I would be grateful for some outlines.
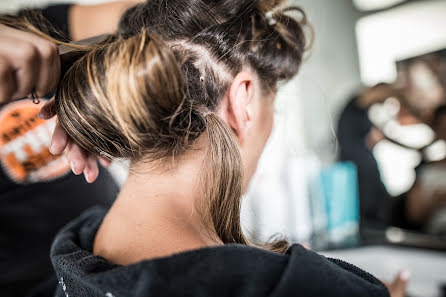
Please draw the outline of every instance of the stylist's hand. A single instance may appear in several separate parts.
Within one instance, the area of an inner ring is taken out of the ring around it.
[[[402,270],[404,271],[399,272],[395,278],[391,283],[385,282],[384,283],[388,289],[390,294],[390,297],[405,297],[406,295],[406,290],[410,276],[410,272],[406,270]]]
[[[57,45],[45,39],[33,34],[25,32],[0,24],[0,104],[13,100],[31,96],[32,91],[35,90],[36,94],[41,97],[48,93],[56,87],[60,76],[60,62]]]
[[[59,80],[61,68],[59,54],[57,45],[39,36],[0,24],[0,104],[16,99],[27,97],[32,97],[33,89],[38,97],[42,97],[55,89]],[[67,158],[70,162],[72,169],[75,174],[84,174],[88,182],[92,182],[98,177],[98,168],[95,156],[90,156],[81,148],[70,141],[64,130],[57,123],[50,149],[54,154],[60,154],[65,151]],[[40,116],[44,119],[49,119],[55,115],[53,105],[55,101],[51,100],[42,109]],[[104,165],[109,165],[108,161],[101,159],[100,162]]]
[[[110,165],[110,161],[100,157],[98,157],[89,153],[71,140],[57,121],[55,129],[53,133],[52,139],[50,147],[50,152],[53,154],[60,154],[64,153],[69,163],[74,174],[78,175],[83,173],[87,182],[91,183],[95,181],[98,176],[99,172],[97,160],[104,166],[106,167]],[[55,102],[53,98],[46,103],[42,108],[40,112],[39,117],[43,119],[49,119],[55,115],[55,110],[54,106]]]

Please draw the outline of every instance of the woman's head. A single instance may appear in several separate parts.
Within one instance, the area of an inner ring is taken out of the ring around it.
[[[272,127],[273,101],[278,81],[289,79],[298,72],[307,43],[304,32],[305,17],[300,22],[283,14],[291,8],[282,8],[282,1],[229,0],[211,1],[202,0],[184,1],[151,0],[128,11],[122,18],[118,34],[113,39],[91,48],[69,70],[62,79],[56,95],[56,105],[59,121],[71,137],[85,149],[109,158],[128,158],[134,163],[145,161],[170,164],[173,157],[178,160],[200,140],[206,153],[202,171],[203,191],[202,212],[223,243],[247,243],[240,229],[240,198],[254,170]]]
[[[276,91],[276,85],[279,80],[287,80],[296,74],[302,62],[303,53],[307,46],[307,42],[304,32],[306,24],[305,16],[299,8],[285,6],[282,0],[267,1],[251,0],[238,1],[228,0],[209,1],[211,0],[175,1],[155,0],[138,5],[128,10],[121,20],[118,35],[124,38],[138,34],[143,29],[157,33],[165,39],[181,62],[185,73],[189,73],[186,84],[190,95],[196,101],[201,99],[207,108],[218,113],[238,136],[244,157],[246,180],[251,177],[258,159],[271,129],[273,112],[272,101]],[[287,10],[299,13],[300,22],[286,15]],[[261,104],[248,96],[258,99],[265,98]],[[258,128],[257,132],[245,128]],[[228,114],[227,109],[234,112]]]

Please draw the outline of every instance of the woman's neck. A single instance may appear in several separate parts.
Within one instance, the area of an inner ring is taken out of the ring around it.
[[[203,151],[193,151],[187,153],[170,168],[162,170],[144,170],[145,166],[143,162],[133,168],[117,199],[102,223],[95,238],[94,253],[102,256],[116,264],[128,264],[151,258],[167,256],[176,253],[222,243],[206,226],[201,215],[197,210],[196,205],[201,196],[200,174],[204,155]]]

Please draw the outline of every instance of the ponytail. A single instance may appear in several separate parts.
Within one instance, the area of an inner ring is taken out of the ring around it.
[[[205,160],[204,181],[204,195],[205,207],[209,212],[207,216],[211,219],[211,226],[213,226],[218,237],[226,244],[240,244],[251,245],[279,253],[283,253],[289,248],[289,243],[281,237],[277,239],[265,244],[250,242],[243,233],[241,225],[241,202],[243,183],[243,164],[240,152],[240,148],[236,136],[227,124],[219,117],[213,113],[205,114],[206,128],[206,133],[208,141],[208,147]]]
[[[209,113],[205,118],[206,124],[206,134],[208,142],[208,146],[206,154],[204,176],[205,174],[204,187],[205,192],[204,196],[208,206],[209,215],[212,225],[220,239],[225,243],[236,243],[247,244],[247,240],[243,235],[240,224],[240,214],[243,179],[243,166],[239,146],[236,137],[227,124],[221,120],[218,116],[213,113]]]

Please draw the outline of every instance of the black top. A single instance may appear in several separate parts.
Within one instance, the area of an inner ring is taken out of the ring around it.
[[[38,106],[28,99],[11,102],[0,107],[0,297],[24,296],[26,292],[54,273],[49,256],[50,246],[58,230],[86,209],[97,204],[110,205],[116,196],[118,188],[109,173],[102,169],[96,182],[90,185],[84,180],[83,176],[76,176],[72,174],[64,156],[52,156],[48,149],[51,139],[51,131],[55,123],[55,118],[48,121],[40,120],[37,115],[44,100]],[[57,29],[67,32],[68,5],[61,5],[42,10],[42,14],[50,20]]]
[[[58,5],[54,5],[41,9],[23,9],[16,14],[23,17],[28,17],[28,19],[32,21],[35,26],[42,31],[51,35],[57,39],[63,39],[63,41],[70,41],[69,22],[69,12],[72,5],[70,4],[62,4]],[[46,22],[39,22],[39,18],[34,17],[42,15],[45,21]],[[47,25],[48,23],[53,28],[48,28]],[[57,30],[55,33],[53,29]]]
[[[346,297],[389,296],[388,292],[381,282],[371,275],[352,265],[339,260],[326,258],[295,244],[283,255],[243,245],[229,245],[200,249],[177,254],[172,256],[143,261],[127,266],[116,265],[99,256],[92,254],[93,243],[97,231],[106,213],[106,209],[97,207],[87,211],[80,217],[61,230],[52,246],[51,257],[59,283],[55,297],[70,296],[74,297],[87,296],[115,297],[172,296],[206,296],[220,297],[227,296],[236,297],[291,296]]]
[[[39,10],[45,18],[49,21],[54,28],[65,36],[70,37],[71,35],[69,31],[68,17],[71,4],[63,4],[57,5],[50,6],[44,9]]]

